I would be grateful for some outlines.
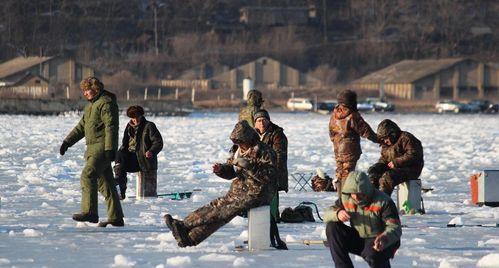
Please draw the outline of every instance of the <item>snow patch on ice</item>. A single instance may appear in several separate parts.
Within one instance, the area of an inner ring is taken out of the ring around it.
[[[43,235],[43,233],[34,229],[24,229],[23,232],[24,236],[27,237],[38,237]]]
[[[297,242],[297,239],[291,235],[288,234],[287,236],[286,234],[285,241],[289,243]]]
[[[439,267],[440,268],[458,268],[458,266],[452,263],[448,260],[446,259],[444,259],[440,262]]]
[[[448,224],[452,225],[453,224],[457,226],[462,226],[463,224],[462,217],[458,216],[454,218],[451,221],[450,220]]]
[[[232,255],[226,255],[220,254],[213,253],[205,255],[199,257],[200,262],[201,261],[223,262],[234,261],[236,258],[236,256]]]
[[[234,218],[230,221],[230,225],[235,226],[246,226],[248,224],[247,219],[238,216]]]
[[[484,256],[477,262],[476,266],[480,268],[498,268],[499,266],[499,254],[497,253],[492,253],[494,254],[489,254],[485,256]]]
[[[243,257],[239,257],[234,260],[233,265],[235,267],[248,267],[255,261],[252,259],[247,259]]]
[[[186,266],[190,266],[192,262],[190,257],[188,256],[174,256],[176,257],[167,258],[167,263],[166,261],[167,266],[179,267]]]
[[[0,265],[6,265],[10,264],[10,260],[6,258],[0,258]]]
[[[172,234],[172,232],[166,232],[168,233],[163,233],[158,235],[156,238],[156,240],[161,241],[167,242],[171,242],[175,241],[175,239]]]
[[[248,230],[243,230],[238,237],[238,239],[243,240],[247,240],[248,238]]]
[[[114,257],[114,262],[112,265],[112,267],[134,267],[136,264],[136,262],[123,255],[119,254]]]

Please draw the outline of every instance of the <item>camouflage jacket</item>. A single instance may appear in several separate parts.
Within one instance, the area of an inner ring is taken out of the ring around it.
[[[423,152],[423,148],[421,142],[414,136],[410,133],[405,131],[400,131],[400,134],[396,142],[392,146],[382,145],[381,156],[378,162],[385,164],[388,164],[389,162],[393,162],[396,168],[402,168],[409,169],[414,172],[410,172],[408,173],[415,176],[407,179],[417,179],[421,173],[422,169],[424,165]]]
[[[241,108],[239,115],[239,121],[243,120],[247,121],[250,126],[254,128],[254,120],[253,116],[255,112],[256,112],[261,108],[256,106],[250,105],[249,104],[245,107]]]
[[[329,123],[329,132],[330,140],[333,142],[335,157],[337,161],[350,161],[357,160],[362,153],[360,145],[360,136],[368,139],[374,142],[377,142],[377,138],[376,134],[364,120],[358,112],[352,111],[346,107],[341,105],[335,107]]]
[[[278,173],[275,165],[276,159],[275,152],[269,147],[261,142],[258,142],[255,146],[251,147],[247,153],[243,156],[241,154],[237,145],[233,146],[230,151],[231,155],[225,164],[222,164],[221,171],[215,174],[224,179],[231,179],[238,178],[232,183],[230,191],[234,191],[241,192],[241,195],[249,195],[259,199],[264,200],[264,203],[269,204],[276,190],[277,184],[275,179]],[[246,169],[233,166],[234,159],[239,157],[244,158],[250,162],[250,168]]]
[[[372,238],[382,234],[386,236],[388,240],[388,246],[400,240],[402,233],[401,222],[395,205],[392,199],[387,195],[374,187],[365,173],[353,171],[349,174],[342,189],[341,200],[337,200],[334,206],[330,207],[333,211],[333,221],[340,221],[337,216],[338,210],[343,210],[347,211],[350,217],[350,221],[351,227],[355,228],[358,232],[360,237],[365,238]],[[364,193],[367,197],[365,201],[357,202],[351,197],[350,193]]]
[[[85,155],[88,156],[93,156],[104,155],[104,151],[116,151],[118,147],[118,136],[119,120],[118,107],[115,95],[103,89],[102,92],[93,99],[85,106],[83,116],[79,122],[68,135],[64,140],[71,146],[83,138],[85,138],[87,147]]]
[[[276,155],[276,166],[278,170],[279,175],[277,181],[278,187],[277,191],[288,191],[288,180],[287,157],[287,151],[288,143],[287,138],[283,131],[283,128],[280,127],[271,122],[267,128],[266,132],[262,135],[260,135],[261,141],[271,147],[275,151]]]

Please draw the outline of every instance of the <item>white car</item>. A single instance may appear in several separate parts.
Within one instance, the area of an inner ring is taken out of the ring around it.
[[[456,101],[450,100],[443,100],[436,103],[435,107],[438,113],[448,112],[452,112],[457,113],[462,112],[466,110],[466,108],[464,104]]]
[[[304,98],[290,98],[287,102],[287,108],[293,111],[309,111],[313,110],[314,106],[312,101],[310,99]]]

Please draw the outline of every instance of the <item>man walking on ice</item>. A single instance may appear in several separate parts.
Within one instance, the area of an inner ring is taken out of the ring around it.
[[[98,224],[99,227],[106,227],[109,223],[113,226],[124,226],[123,213],[116,187],[111,166],[111,161],[114,161],[115,155],[118,145],[118,130],[119,126],[118,107],[115,95],[105,90],[102,83],[96,77],[89,77],[81,81],[80,87],[84,96],[89,102],[85,107],[83,116],[79,122],[68,135],[64,140],[60,148],[60,154],[64,155],[67,149],[85,137],[86,145],[85,157],[86,163],[81,174],[80,181],[82,190],[81,213],[75,214],[72,217],[74,221],[96,223],[99,221],[98,212],[98,191],[104,196],[107,204],[107,209],[108,219]]]

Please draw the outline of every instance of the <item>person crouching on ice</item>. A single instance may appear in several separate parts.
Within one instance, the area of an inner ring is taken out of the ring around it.
[[[390,263],[389,259],[394,257],[395,251],[399,248],[402,231],[401,225],[396,206],[389,196],[375,188],[365,173],[354,171],[349,173],[342,189],[341,200],[337,200],[335,205],[330,208],[324,215],[324,221],[327,223],[326,230],[327,239],[332,257],[336,267],[354,267],[348,253],[350,253],[361,256],[371,267],[381,268],[390,267]],[[343,224],[350,220],[350,226]]]
[[[242,212],[260,206],[269,205],[276,190],[277,184],[274,178],[277,178],[276,159],[275,152],[269,147],[260,141],[258,134],[246,121],[240,121],[235,126],[230,136],[234,144],[230,151],[232,155],[225,164],[217,163],[213,165],[213,172],[218,176],[225,179],[233,180],[230,188],[226,195],[218,198],[190,213],[183,221],[175,219],[169,214],[164,215],[165,222],[175,238],[179,247],[195,246],[202,242],[217,230]]]

